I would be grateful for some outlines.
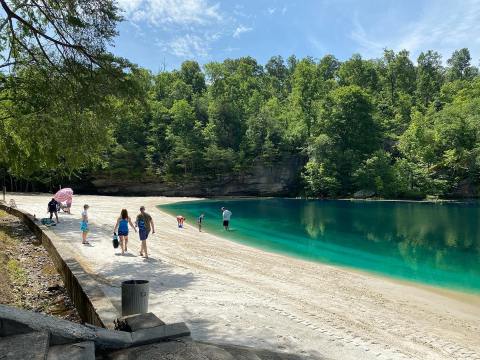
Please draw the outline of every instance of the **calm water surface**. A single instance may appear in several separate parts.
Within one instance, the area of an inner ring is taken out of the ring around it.
[[[306,259],[351,267],[429,284],[480,293],[480,206],[479,202],[467,203],[430,203],[363,201],[331,201],[288,199],[242,199],[238,200],[208,200],[170,204],[159,207],[173,215],[181,214],[187,218],[187,224],[194,225],[200,213],[205,212],[204,228],[208,231],[249,245]],[[220,206],[225,206],[233,212],[230,233],[222,230]]]

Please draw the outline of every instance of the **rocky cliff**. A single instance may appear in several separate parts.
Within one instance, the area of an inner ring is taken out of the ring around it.
[[[186,181],[179,181],[174,183],[164,182],[153,179],[139,180],[116,178],[98,178],[91,181],[97,193],[108,195],[131,195],[144,196],[153,195],[176,196],[199,196],[203,197],[220,196],[282,196],[293,195],[298,192],[299,180],[299,174],[304,164],[301,158],[295,157],[286,157],[274,165],[266,165],[260,162],[254,163],[250,169],[243,174],[220,176],[214,179],[198,178]]]

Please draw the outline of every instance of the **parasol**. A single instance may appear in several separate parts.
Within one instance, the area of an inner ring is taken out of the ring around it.
[[[69,200],[72,201],[73,191],[71,188],[64,188],[60,190],[55,194],[54,199],[61,203],[66,202]]]

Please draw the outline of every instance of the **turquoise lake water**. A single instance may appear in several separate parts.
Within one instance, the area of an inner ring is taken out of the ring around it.
[[[364,201],[331,201],[292,199],[241,199],[237,200],[207,200],[178,203],[160,206],[161,209],[173,215],[186,216],[188,225],[194,226],[200,213],[205,213],[204,229],[209,232],[252,246],[314,261],[346,266],[427,284],[480,293],[480,203],[435,203]],[[221,210],[222,205],[232,211],[231,231],[225,232],[222,227]]]

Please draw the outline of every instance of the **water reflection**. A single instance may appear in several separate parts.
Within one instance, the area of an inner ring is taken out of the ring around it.
[[[310,259],[351,266],[409,279],[447,286],[480,290],[480,230],[479,225],[480,207],[478,203],[432,203],[299,200],[285,199],[208,201],[175,204],[164,207],[167,211],[176,212],[180,210],[192,217],[204,211],[209,219],[218,219],[218,207],[226,203],[233,212],[232,225],[237,231],[227,235],[236,240],[271,250],[284,252]],[[215,232],[221,230],[217,223],[211,221],[206,223],[207,230]]]

